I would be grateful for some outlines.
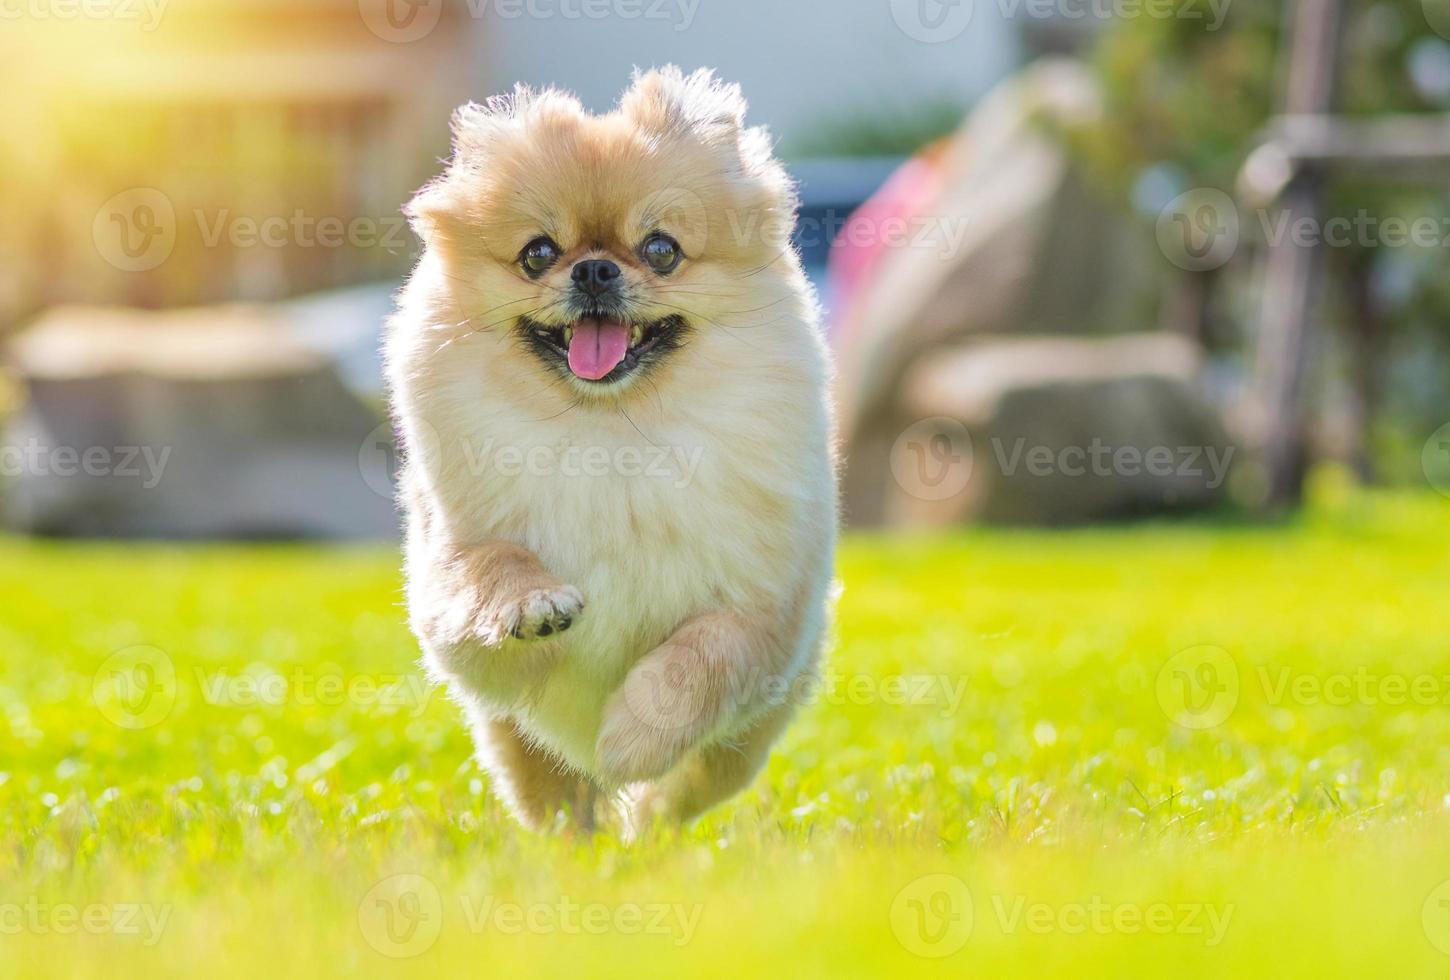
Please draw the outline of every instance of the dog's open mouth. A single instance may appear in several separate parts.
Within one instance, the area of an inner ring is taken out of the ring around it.
[[[580,380],[602,384],[617,381],[677,345],[683,326],[683,319],[676,316],[640,324],[608,316],[586,316],[571,324],[550,325],[527,319],[520,322],[521,329],[535,352],[545,359],[563,367]]]

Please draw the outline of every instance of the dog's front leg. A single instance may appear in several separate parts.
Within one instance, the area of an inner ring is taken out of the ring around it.
[[[534,640],[568,630],[585,606],[579,591],[551,575],[531,551],[510,542],[491,540],[454,548],[439,560],[410,563],[410,571],[417,567],[419,576],[409,585],[413,625],[418,634],[435,647],[450,650],[472,642],[488,647],[497,647],[510,640]]]
[[[616,785],[657,779],[673,768],[689,750],[713,737],[730,733],[771,707],[791,678],[786,675],[792,656],[795,630],[785,628],[779,616],[733,611],[719,611],[696,616],[679,627],[666,642],[649,653],[634,666],[607,706],[596,748],[596,763],[601,779]]]

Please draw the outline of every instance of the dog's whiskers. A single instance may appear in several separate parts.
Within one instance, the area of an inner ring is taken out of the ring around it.
[[[576,408],[582,403],[577,398],[572,400],[567,407],[554,415],[543,418],[530,420],[531,423],[537,423],[551,421],[564,415]]]
[[[621,404],[618,409],[618,411],[642,438],[653,448],[659,449],[663,448],[650,437],[643,432],[625,410]]]

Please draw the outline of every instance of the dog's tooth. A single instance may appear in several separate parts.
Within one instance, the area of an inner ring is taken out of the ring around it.
[[[572,325],[565,325],[563,333],[565,347],[571,343],[573,331]]]
[[[630,346],[638,346],[642,339],[643,331],[642,327],[637,324],[632,324],[630,330]]]

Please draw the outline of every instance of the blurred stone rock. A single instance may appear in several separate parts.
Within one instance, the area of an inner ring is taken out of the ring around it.
[[[942,526],[967,521],[1061,525],[1203,508],[1220,499],[1235,454],[1214,411],[1195,389],[1198,355],[1192,342],[1165,333],[1100,339],[1052,338],[986,341],[933,353],[909,366],[899,412],[874,449],[889,461],[880,481],[882,519],[891,524]]]
[[[390,439],[377,402],[345,384],[342,369],[362,345],[375,350],[376,323],[346,319],[330,334],[287,305],[229,306],[160,312],[80,307],[55,308],[11,341],[5,355],[24,393],[0,443],[0,498],[10,528],[55,535],[256,538],[341,538],[393,536],[398,526],[390,494]],[[346,303],[332,310],[345,318]]]
[[[1030,66],[992,91],[971,115],[941,158],[940,190],[917,218],[912,242],[889,249],[855,299],[840,333],[838,397],[848,465],[843,485],[848,517],[856,523],[875,524],[886,520],[880,477],[903,413],[902,400],[913,396],[908,375],[927,353],[987,336],[1104,336],[1139,331],[1152,324],[1157,294],[1153,271],[1153,239],[1086,183],[1056,132],[1094,117],[1100,109],[1094,81],[1083,65],[1054,58]]]

